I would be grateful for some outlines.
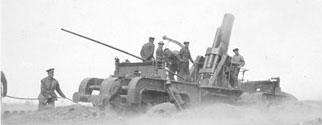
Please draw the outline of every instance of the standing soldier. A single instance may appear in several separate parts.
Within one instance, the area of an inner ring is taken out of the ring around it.
[[[164,45],[163,41],[161,41],[157,44],[159,45],[156,51],[156,60],[160,62],[162,62],[164,60],[164,56],[163,45]]]
[[[143,61],[147,61],[149,62],[153,60],[155,58],[153,57],[155,46],[153,42],[154,42],[154,37],[149,37],[149,42],[143,45],[140,53],[141,57],[145,60]]]
[[[169,79],[171,80],[175,80],[174,78],[174,74],[172,73],[178,73],[180,69],[179,67],[181,63],[180,58],[177,52],[176,51],[172,51],[167,48],[165,50],[164,48],[165,61],[166,59],[167,66],[171,72],[170,74],[169,72]]]
[[[231,78],[230,82],[232,87],[235,88],[237,87],[238,83],[238,76],[240,69],[241,66],[242,68],[245,64],[245,61],[243,57],[243,55],[242,57],[239,53],[239,49],[238,48],[234,48],[236,49],[233,49],[233,52],[236,54],[232,57],[231,61],[232,65],[231,63],[231,69],[230,71],[231,75],[230,73]]]
[[[3,72],[1,70],[1,96],[4,97],[7,95],[7,81],[5,76]]]
[[[189,46],[189,42],[185,41],[184,44],[185,47],[181,48],[180,53],[179,51],[179,55],[182,61],[180,71],[180,75],[186,78],[188,78],[186,77],[190,74],[189,67],[189,60],[193,63],[195,62],[192,59],[190,52],[188,48]]]
[[[48,76],[42,79],[41,82],[41,91],[38,97],[39,101],[38,111],[40,111],[46,109],[47,107],[49,108],[53,108],[55,105],[55,101],[57,100],[57,96],[55,92],[55,89],[58,92],[61,97],[66,98],[66,97],[61,90],[58,82],[54,77],[54,68],[51,68],[47,70],[46,69]]]

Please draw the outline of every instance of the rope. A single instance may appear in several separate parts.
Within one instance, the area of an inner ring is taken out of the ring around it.
[[[7,95],[8,96],[4,96],[6,97],[14,99],[23,100],[46,100],[46,99],[32,98],[26,98],[18,97]],[[56,99],[62,98],[67,100],[73,102],[72,100],[68,98],[58,97]],[[75,103],[75,102],[74,101],[74,103]]]
[[[79,105],[81,104],[77,103],[70,99],[66,97],[67,98],[63,98],[65,99],[72,102],[76,104],[80,104]]]
[[[14,99],[23,100],[44,100],[46,99],[32,98],[26,98],[18,97],[7,95],[8,96],[4,96],[6,97]],[[57,97],[56,99],[61,98],[65,99],[78,105],[82,106],[84,106],[80,104],[75,102],[71,99],[66,97],[66,98],[61,97]]]
[[[41,99],[35,98],[25,98],[12,96],[6,95],[8,96],[4,96],[6,97],[20,100],[39,100]]]

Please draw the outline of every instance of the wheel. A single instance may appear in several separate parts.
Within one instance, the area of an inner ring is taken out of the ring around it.
[[[101,111],[105,111],[108,106],[108,102],[107,99],[103,99],[103,101],[101,105],[98,105],[98,107]]]
[[[162,116],[165,117],[163,116],[167,117],[170,116],[175,113],[177,112],[177,110],[174,104],[167,102],[165,103],[163,103],[152,106],[147,112],[147,115],[154,117],[152,116]]]

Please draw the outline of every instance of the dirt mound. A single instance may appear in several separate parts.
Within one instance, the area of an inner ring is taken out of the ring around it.
[[[77,120],[85,118],[95,117],[99,117],[100,114],[98,110],[94,108],[85,106],[75,105],[70,105],[72,106],[58,107],[42,111],[37,112],[29,117],[33,119],[38,119],[46,121],[57,120],[68,120],[77,119]]]
[[[241,105],[219,104],[212,104],[198,107],[173,114],[171,117],[160,117],[162,118],[151,117],[147,115],[137,118],[130,120],[132,124],[136,125],[140,125],[142,123],[139,121],[145,121],[146,124],[161,125],[165,123],[171,125],[181,124],[190,125],[196,125],[194,124],[203,125],[215,124],[232,125],[258,125],[256,124],[265,125],[322,125],[320,118],[322,118],[322,107],[321,102],[311,101],[302,101],[300,102],[289,102],[275,105],[271,105],[269,109],[261,106],[255,105]]]
[[[163,104],[159,104],[152,107],[146,112],[146,115],[153,117],[163,116],[168,117],[169,117],[176,112],[177,112],[177,110],[174,104],[170,103],[161,103]]]
[[[36,112],[37,111],[23,115],[13,115],[5,119],[3,119],[2,123],[13,124],[22,124],[20,123],[27,124],[68,124],[77,122],[78,123],[82,123],[86,122],[87,123],[91,122],[91,121],[95,123],[95,120],[106,119],[114,118],[118,119],[118,117],[113,115],[112,113],[104,112],[100,112],[98,109],[91,107],[79,105],[72,105],[68,106],[56,107],[54,108],[45,110]]]

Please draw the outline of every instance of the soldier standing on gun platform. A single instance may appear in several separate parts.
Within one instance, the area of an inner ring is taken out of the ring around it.
[[[189,42],[185,41],[184,43],[185,47],[181,48],[180,53],[179,51],[179,55],[182,61],[181,65],[180,72],[179,74],[187,79],[187,77],[190,73],[189,68],[189,60],[193,63],[195,62],[192,59],[190,52],[188,48],[189,46]]]
[[[55,101],[57,100],[57,96],[55,92],[55,89],[58,92],[61,97],[66,98],[66,97],[61,90],[58,82],[54,77],[54,68],[51,68],[47,70],[46,69],[48,76],[42,79],[41,82],[41,91],[38,97],[39,101],[38,110],[39,111],[43,110],[47,108],[53,108],[55,105]]]
[[[164,60],[164,56],[163,45],[164,45],[163,41],[161,41],[157,44],[159,45],[156,51],[156,61],[158,61],[162,62]]]
[[[180,69],[180,67],[181,61],[179,56],[177,52],[169,50],[167,47],[165,50],[164,48],[164,53],[166,61],[167,66],[172,73],[170,73],[169,74],[169,79],[172,80],[176,80],[174,79],[174,75],[173,73],[178,73]]]
[[[233,49],[233,52],[236,54],[232,57],[231,61],[232,65],[231,63],[231,71],[230,69],[231,73],[230,71],[231,75],[230,73],[231,81],[230,79],[231,83],[230,81],[232,87],[235,88],[237,87],[238,83],[238,76],[240,69],[241,66],[242,68],[245,64],[245,61],[243,57],[243,55],[242,57],[239,53],[239,49],[238,48],[234,48],[236,49]]]
[[[143,45],[140,53],[141,57],[145,60],[144,61],[150,62],[154,60],[154,57],[153,57],[155,46],[153,42],[154,42],[154,37],[149,37],[149,42]]]

